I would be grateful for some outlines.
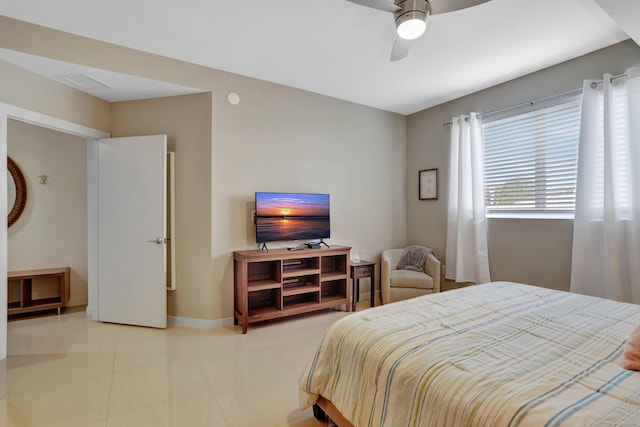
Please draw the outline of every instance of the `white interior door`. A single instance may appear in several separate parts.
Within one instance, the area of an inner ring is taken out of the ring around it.
[[[165,328],[167,317],[166,286],[166,173],[166,135],[103,139],[99,140],[98,161],[98,321]]]

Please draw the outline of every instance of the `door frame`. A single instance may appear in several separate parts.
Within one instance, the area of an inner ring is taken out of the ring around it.
[[[98,175],[97,171],[98,157],[97,140],[101,138],[110,138],[109,133],[74,123],[13,105],[0,102],[0,158],[6,165],[8,120],[11,119],[81,137],[87,139],[87,183],[88,271],[88,298],[87,315],[97,320],[98,299],[97,274],[97,253],[98,249],[97,232],[97,201]],[[8,236],[8,228],[5,220],[4,226],[0,226],[0,307],[7,308]],[[7,358],[7,316],[5,310],[5,315],[0,317],[0,361]],[[8,212],[7,197],[0,197],[0,214],[6,218]],[[7,188],[7,174],[0,174],[0,188]]]

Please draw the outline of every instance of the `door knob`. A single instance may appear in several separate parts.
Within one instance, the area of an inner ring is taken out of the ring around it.
[[[152,243],[161,244],[165,243],[165,240],[167,239],[163,238],[160,237],[154,240],[153,240],[146,241]]]

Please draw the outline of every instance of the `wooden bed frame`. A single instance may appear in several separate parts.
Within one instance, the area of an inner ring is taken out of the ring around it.
[[[356,427],[348,421],[332,403],[332,402],[325,398],[320,395],[316,403],[313,407],[314,417],[321,421],[328,421],[327,417],[331,419],[338,427]]]

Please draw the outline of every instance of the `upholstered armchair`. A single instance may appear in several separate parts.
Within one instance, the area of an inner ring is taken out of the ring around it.
[[[426,256],[426,260],[423,267],[423,271],[413,271],[405,269],[396,269],[406,249],[387,249],[382,252],[381,261],[381,295],[383,304],[415,297],[440,291],[441,263],[432,252]]]

